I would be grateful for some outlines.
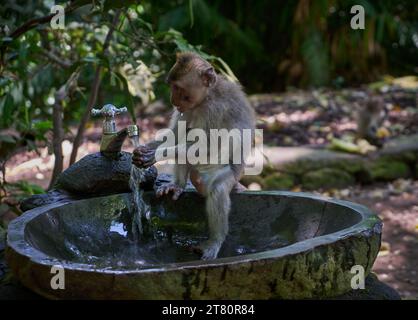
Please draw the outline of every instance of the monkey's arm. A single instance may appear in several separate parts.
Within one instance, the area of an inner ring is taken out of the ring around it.
[[[163,137],[157,136],[155,139],[145,145],[140,146],[133,151],[133,155],[132,160],[133,164],[139,167],[148,167],[156,163],[158,159],[155,158],[155,154],[157,149],[165,142]],[[172,117],[170,121],[170,124],[168,128],[174,135],[176,142],[177,140],[178,122],[180,115],[178,112],[174,112]],[[167,150],[169,155],[173,152],[171,150]]]
[[[193,142],[189,142],[184,144],[180,144],[173,146],[165,147],[167,146],[161,146],[162,143],[156,144],[160,141],[156,141],[146,145],[141,146],[134,150],[132,158],[132,162],[139,167],[147,167],[151,166],[157,162],[164,160],[178,160],[181,156],[184,160],[184,164],[186,161],[187,149]]]

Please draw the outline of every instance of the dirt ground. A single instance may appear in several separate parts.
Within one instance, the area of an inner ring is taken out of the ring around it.
[[[361,188],[357,187],[353,189],[352,195],[345,197],[345,199],[363,204],[376,212],[383,221],[383,229],[382,246],[377,259],[374,265],[373,270],[381,281],[388,284],[398,291],[403,299],[418,299],[418,277],[417,273],[418,269],[418,181],[398,180],[397,184],[403,184],[399,190],[393,189],[393,184],[383,185],[375,185]]]

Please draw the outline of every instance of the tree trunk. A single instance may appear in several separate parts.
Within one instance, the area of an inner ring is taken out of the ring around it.
[[[54,168],[53,171],[49,187],[50,190],[55,183],[58,176],[63,170],[63,159],[62,142],[64,137],[63,122],[63,104],[65,100],[76,88],[79,75],[79,67],[72,74],[67,81],[55,94],[55,102],[53,108],[53,137],[52,141],[53,147],[53,152],[55,156]]]
[[[86,125],[90,117],[90,113],[92,109],[96,102],[101,80],[101,72],[102,68],[99,64],[96,69],[92,90],[88,102],[87,107],[80,122],[75,139],[74,138],[73,146],[70,159],[70,166],[75,162],[77,155],[78,149],[81,144],[85,128]],[[121,9],[116,12],[116,13],[111,26],[107,35],[103,46],[103,50],[104,54],[106,54],[110,39],[118,23]]]
[[[50,190],[52,188],[58,176],[63,170],[63,153],[62,149],[63,133],[62,120],[63,122],[63,111],[62,100],[57,100],[54,105],[53,110],[53,141],[52,139],[53,146],[53,150],[55,157],[54,167],[49,187]]]

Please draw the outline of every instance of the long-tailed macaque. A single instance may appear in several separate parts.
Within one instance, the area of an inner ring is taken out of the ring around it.
[[[377,131],[381,125],[385,117],[385,105],[384,101],[382,97],[377,95],[372,95],[366,102],[359,107],[356,118],[357,122],[357,137],[365,139],[374,144],[378,146],[382,144],[379,140],[377,136]]]
[[[178,137],[177,129],[179,121],[185,121],[188,130],[198,128],[204,130],[209,138],[211,129],[225,129],[229,131],[238,128],[241,139],[243,129],[249,129],[253,136],[255,125],[255,117],[254,112],[239,84],[229,81],[223,75],[217,74],[211,64],[196,54],[187,52],[177,54],[176,62],[168,74],[167,81],[171,90],[170,100],[175,109],[171,121],[170,128],[176,136],[176,148],[182,137]],[[246,155],[242,155],[242,160],[239,164],[233,163],[231,151],[228,164],[189,164],[175,164],[174,182],[161,186],[157,191],[157,196],[172,193],[172,199],[177,200],[186,185],[188,177],[199,193],[206,197],[206,207],[209,230],[209,240],[198,247],[202,253],[202,260],[215,259],[228,233],[228,217],[231,205],[230,196],[231,190],[240,188],[239,180],[245,167],[244,159]],[[133,163],[139,167],[148,167],[156,162],[155,153],[162,141],[153,141],[134,150]],[[176,149],[176,155],[180,150]],[[242,150],[242,145],[238,146]]]

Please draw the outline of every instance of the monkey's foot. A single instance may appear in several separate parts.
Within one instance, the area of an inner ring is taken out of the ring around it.
[[[234,187],[233,186],[232,192],[236,192],[236,193],[248,190],[245,186],[238,182],[237,182]]]
[[[163,195],[168,195],[171,191],[173,194],[172,199],[175,200],[177,200],[182,193],[183,192],[183,188],[173,183],[168,183],[170,184],[166,184],[159,187],[156,192],[157,197],[161,197]]]
[[[222,242],[218,241],[207,241],[197,246],[199,247],[194,247],[194,251],[201,253],[202,253],[202,255],[201,259],[204,260],[209,260],[216,259],[219,251],[222,245]]]

